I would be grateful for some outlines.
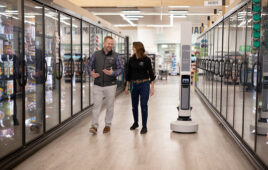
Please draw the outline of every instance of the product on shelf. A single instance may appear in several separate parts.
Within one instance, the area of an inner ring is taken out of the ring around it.
[[[9,80],[8,82],[7,80],[7,84],[6,95],[12,95],[13,93],[13,80]]]

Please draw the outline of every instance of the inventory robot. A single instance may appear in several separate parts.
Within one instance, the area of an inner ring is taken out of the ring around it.
[[[181,67],[180,73],[181,71],[180,78],[180,91],[179,95],[180,103],[178,107],[177,106],[178,113],[178,117],[176,121],[171,122],[170,126],[171,130],[175,132],[188,133],[193,133],[198,131],[198,125],[196,122],[192,121],[191,116],[192,107],[190,105],[190,98],[191,78],[191,46],[189,45],[182,45],[181,48],[181,54],[180,69]]]

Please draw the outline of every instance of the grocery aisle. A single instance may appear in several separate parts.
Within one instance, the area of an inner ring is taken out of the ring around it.
[[[169,123],[177,118],[178,92],[178,77],[168,77],[168,81],[164,80],[157,82],[155,89],[155,95],[150,99],[149,104],[148,133],[145,135],[139,135],[139,130],[133,131],[128,130],[132,123],[131,104],[130,97],[123,94],[119,95],[116,100],[115,115],[111,132],[110,134],[102,134],[102,129],[104,125],[104,110],[100,117],[100,127],[97,135],[93,136],[88,133],[91,117],[89,117],[63,135],[52,142],[15,168],[17,170],[28,169],[94,169],[98,170],[105,169],[136,169],[197,169],[226,169],[230,170],[247,169],[254,169],[242,152],[238,147],[233,140],[222,127],[218,125],[216,120],[200,100],[198,96],[192,92],[193,119],[199,123],[199,130],[197,134],[180,134],[172,133],[169,128]]]

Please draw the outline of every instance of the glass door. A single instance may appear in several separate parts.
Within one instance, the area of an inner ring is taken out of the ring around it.
[[[38,4],[31,1],[26,0],[24,8],[25,22],[24,20],[25,26],[24,28],[25,30],[24,40],[25,44],[25,65],[26,69],[27,81],[25,88],[25,111],[26,115],[25,119],[26,129],[26,141],[28,142],[40,136],[43,132],[44,108],[44,63],[43,52],[44,54],[43,47],[43,8]]]
[[[71,43],[71,17],[63,14],[61,12],[60,17],[60,64],[62,68],[61,71],[61,121],[63,121],[71,117],[71,113],[72,107],[71,102],[72,104],[71,93],[71,78],[72,80],[71,71]]]
[[[261,80],[261,84],[259,84],[258,91],[258,104],[257,123],[257,127],[256,146],[256,150],[257,154],[266,165],[267,167],[268,165],[268,112],[268,60],[268,18],[266,17],[262,17],[261,30],[261,47],[260,51],[259,62],[261,65],[262,70],[258,74],[262,73]],[[264,16],[268,16],[268,0],[263,0],[262,3],[262,9],[263,7],[262,14]],[[255,81],[256,83],[256,77],[255,79],[254,77]]]
[[[96,41],[96,46],[95,50],[101,50],[103,47],[103,32],[100,28],[96,28],[96,37],[95,35]]]
[[[91,57],[97,48],[97,44],[98,42],[96,31],[96,27],[92,25],[90,25],[90,57]],[[90,75],[90,89],[93,89],[94,81],[94,80]],[[90,104],[93,104],[94,100],[93,102],[93,93],[90,93]]]
[[[244,74],[246,69],[245,58],[245,52],[242,47],[245,47],[246,27],[245,23],[246,21],[246,13],[247,13],[245,9],[243,9],[238,12],[237,33],[236,55],[236,59],[238,64],[238,68],[237,79],[239,81],[239,85],[235,85],[235,106],[234,127],[238,134],[242,137],[242,129],[243,113],[243,109],[244,105],[243,101],[244,97],[245,74]]]
[[[229,58],[229,50],[228,52],[229,46],[229,18],[228,18],[224,20],[223,37],[223,58],[224,62],[223,69],[222,94],[222,114],[225,119],[227,118],[227,111],[228,93],[228,84],[230,83],[229,74],[230,63]]]
[[[59,44],[60,38],[59,40],[58,19],[58,15],[57,11],[47,8],[45,8],[45,63],[45,68],[46,68],[45,72],[46,76],[45,75],[46,80],[45,84],[46,106],[45,110],[46,112],[46,130],[48,130],[54,127],[59,124],[59,116],[60,112],[59,108],[60,104],[59,100],[60,94],[59,95],[60,89],[60,78],[59,71],[60,67],[59,60],[60,62],[59,51]]]
[[[218,37],[218,41],[217,54],[218,62],[218,66],[217,70],[218,68],[217,85],[217,109],[220,114],[221,112],[221,101],[222,97],[221,99],[222,92],[221,94],[222,90],[221,92],[222,84],[222,70],[223,66],[222,59],[222,37],[223,23],[221,23],[217,26],[218,28],[218,33],[217,31]]]
[[[81,20],[73,18],[72,19],[72,64],[71,62],[72,68],[72,98],[73,110],[73,114],[76,114],[81,111],[81,103],[82,105],[81,99],[81,95],[82,91],[81,87],[82,77],[82,68],[81,68],[83,60],[85,56],[81,56]]]
[[[237,76],[236,78],[237,72],[237,67],[236,52],[237,34],[236,35],[237,29],[237,14],[235,14],[230,17],[229,32],[229,51],[230,69],[230,75],[229,79],[231,79],[230,82],[230,86],[229,84],[228,88],[227,113],[227,120],[232,127],[233,127],[234,114],[235,100],[235,87],[237,83]]]
[[[21,75],[22,67],[22,35],[22,30],[21,25],[22,21],[20,13],[21,13],[20,0],[1,0],[0,5],[1,6],[0,11],[0,159],[9,153],[17,149],[22,146],[22,125],[23,127],[22,118],[23,109],[22,100],[23,102],[22,93],[22,73]]]
[[[256,102],[257,92],[255,87],[258,85],[256,83],[255,85],[253,80],[257,80],[257,71],[258,59],[258,55],[252,47],[253,47],[252,36],[252,28],[253,24],[252,18],[251,3],[247,6],[246,11],[247,11],[246,16],[246,22],[242,25],[246,27],[247,27],[246,36],[246,42],[245,47],[241,49],[245,55],[245,63],[246,67],[245,72],[245,81],[244,102],[244,110],[243,123],[244,121],[243,128],[243,135],[242,135],[247,144],[254,150],[255,140],[255,116],[257,112],[256,107]]]
[[[90,58],[90,49],[89,51],[90,46],[89,42],[90,36],[90,26],[88,23],[84,22],[82,24],[82,39],[83,37],[82,44],[82,48],[84,58],[83,61],[83,80],[82,84],[83,104],[83,109],[87,108],[90,104],[90,76],[86,68],[87,68],[86,66],[88,65]]]

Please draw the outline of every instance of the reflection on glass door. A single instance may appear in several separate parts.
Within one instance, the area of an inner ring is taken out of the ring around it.
[[[71,77],[71,27],[71,17],[68,16],[63,14],[60,14],[60,56],[61,60],[60,64],[62,68],[61,71],[61,121],[63,121],[67,119],[67,118],[71,117]]]
[[[245,23],[246,19],[246,10],[243,9],[238,12],[237,32],[237,36],[236,53],[236,58],[238,65],[238,69],[237,80],[239,81],[239,85],[235,85],[235,106],[234,127],[238,134],[242,137],[242,131],[243,111],[243,103],[245,78],[244,79],[245,62],[245,52],[242,47],[245,47],[245,43],[246,27]]]
[[[20,71],[22,70],[22,39],[21,16],[18,14],[22,12],[19,5],[22,2],[19,0],[1,0],[0,5],[1,6],[0,11],[0,159],[9,153],[17,149],[22,146],[22,99],[22,88],[21,75]]]
[[[264,17],[262,19],[262,30],[261,43],[262,45],[260,51],[259,62],[261,65],[261,72],[262,74],[261,79],[262,81],[258,89],[258,98],[257,127],[257,131],[256,150],[257,154],[266,165],[267,167],[268,165],[268,113],[268,63],[268,31],[268,17]],[[263,0],[262,3],[262,13],[263,17],[268,15],[268,0]],[[256,82],[256,77],[255,80]]]
[[[73,114],[75,114],[81,111],[81,91],[82,73],[82,69],[81,67],[85,56],[81,56],[81,21],[77,19],[73,18],[72,19],[72,65],[72,87],[73,93],[72,91],[73,96],[72,100],[73,108]]]
[[[89,50],[90,44],[89,46],[90,32],[90,27],[88,23],[84,22],[83,21],[82,30],[82,39],[83,37],[82,44],[83,42],[82,46],[83,56],[85,56],[83,60],[83,80],[82,84],[83,104],[83,109],[88,107],[90,103],[90,76],[85,66],[87,66],[89,62],[90,58],[90,54]]]
[[[229,51],[230,69],[230,75],[229,73],[230,84],[228,87],[228,92],[227,115],[227,120],[231,126],[233,126],[234,114],[235,100],[235,87],[238,82],[237,81],[237,68],[236,53],[235,49],[237,40],[236,34],[237,24],[237,14],[235,14],[230,17],[229,32],[230,32],[229,39]]]
[[[227,110],[228,92],[228,85],[230,82],[229,71],[230,65],[228,49],[229,49],[229,18],[224,21],[223,36],[223,61],[224,59],[223,71],[222,94],[222,114],[225,119],[227,118]]]
[[[97,48],[98,41],[99,39],[97,38],[96,31],[96,27],[92,25],[90,25],[90,57],[91,57]],[[94,80],[90,75],[90,89],[93,89],[94,81]],[[93,104],[94,103],[93,98],[93,93],[90,93],[90,104]]]
[[[58,13],[55,11],[48,8],[45,8],[45,63],[45,71],[46,77],[45,75],[46,80],[45,84],[46,106],[46,129],[48,130],[60,123],[59,122],[59,90],[60,80],[59,73],[59,60],[60,62],[59,53],[59,46],[58,23]]]
[[[44,68],[43,47],[43,36],[42,27],[43,29],[42,20],[42,7],[37,4],[30,1],[25,1],[24,13],[25,17],[25,33],[24,37],[25,47],[25,62],[26,68],[27,82],[25,88],[25,111],[26,115],[25,119],[26,129],[26,141],[28,142],[34,139],[39,136],[43,133],[43,127],[44,105],[44,97],[43,93],[44,89],[43,87],[44,77],[44,71],[43,73]]]
[[[242,48],[244,53],[245,53],[246,58],[245,59],[247,67],[245,68],[247,68],[245,72],[246,79],[244,95],[245,95],[244,100],[244,116],[243,120],[244,124],[243,137],[247,144],[254,150],[255,138],[255,134],[254,136],[255,130],[255,125],[256,105],[256,94],[257,96],[256,89],[252,82],[254,78],[252,80],[252,76],[254,76],[254,67],[257,66],[258,56],[252,49],[252,29],[248,29],[253,27],[252,26],[252,18],[251,5],[250,3],[247,7],[247,22],[243,25],[247,26],[247,31],[245,48]]]
[[[96,30],[96,37],[95,35],[96,41],[96,46],[95,50],[101,50],[103,47],[103,35],[102,31],[103,33],[102,29],[98,28]]]

